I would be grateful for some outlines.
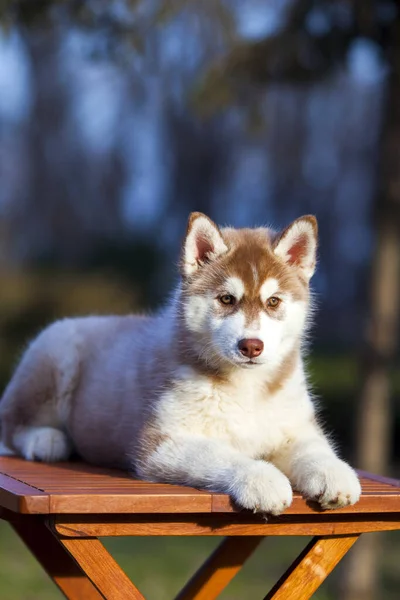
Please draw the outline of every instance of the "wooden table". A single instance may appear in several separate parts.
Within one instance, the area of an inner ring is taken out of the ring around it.
[[[178,595],[179,600],[211,600],[217,597],[240,569],[265,536],[311,535],[315,536],[265,598],[277,600],[304,600],[310,598],[363,532],[400,530],[400,482],[360,472],[363,490],[361,499],[357,505],[335,511],[320,511],[296,494],[292,505],[281,517],[271,518],[266,523],[260,516],[233,507],[228,496],[183,487],[135,481],[123,472],[98,468],[78,462],[51,465],[24,461],[13,457],[1,457],[0,462],[0,516],[9,522],[66,597],[72,600],[91,600],[103,598],[111,600],[144,599],[142,595],[106,550],[98,538],[106,536],[186,536],[197,535],[226,536],[223,542]]]

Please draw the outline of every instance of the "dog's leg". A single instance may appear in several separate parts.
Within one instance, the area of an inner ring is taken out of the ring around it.
[[[13,445],[20,454],[27,460],[36,460],[48,462],[54,462],[68,459],[72,450],[72,446],[66,434],[59,429],[51,427],[22,427],[16,429],[13,435]]]
[[[61,327],[53,326],[41,334],[30,346],[23,357],[6,389],[0,405],[0,414],[2,437],[4,445],[29,460],[53,461],[66,460],[72,452],[72,445],[65,431],[65,418],[78,376],[78,361],[72,345],[62,338],[63,331]]]
[[[328,509],[338,508],[355,503],[359,499],[361,492],[361,486],[355,471],[345,462],[338,458],[325,436],[316,424],[311,423],[300,431],[298,436],[293,439],[279,452],[274,455],[274,464],[288,476],[294,488],[303,494],[306,498],[318,501],[323,508]]]
[[[140,476],[147,479],[183,484],[228,494],[240,505],[248,509],[276,515],[282,513],[292,502],[292,490],[289,480],[273,464],[250,458],[220,441],[204,438],[183,436],[164,441],[136,467]]]

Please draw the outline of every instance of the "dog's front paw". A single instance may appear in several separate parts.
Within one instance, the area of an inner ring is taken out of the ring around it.
[[[231,489],[231,495],[238,504],[255,512],[259,512],[277,515],[281,514],[292,503],[292,489],[288,478],[275,467],[262,461],[254,461],[254,464],[248,469],[238,472],[234,478]]]
[[[356,503],[359,499],[361,492],[361,486],[358,478],[354,470],[346,463],[339,459],[329,459],[313,463],[312,468],[307,468],[303,474],[298,478],[298,489],[303,493],[305,497],[311,500],[315,500],[325,509],[334,509],[344,507]]]

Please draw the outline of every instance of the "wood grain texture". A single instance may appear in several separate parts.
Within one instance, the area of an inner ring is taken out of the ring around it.
[[[47,513],[49,509],[49,498],[47,494],[40,490],[13,477],[0,473],[0,506],[13,511],[23,513],[40,514]]]
[[[312,540],[287,571],[267,595],[263,600],[308,600],[314,593],[343,557],[357,540],[359,536],[341,536],[339,537],[325,537],[321,538],[317,537]]]
[[[375,482],[379,484],[383,484],[392,486],[396,488],[400,488],[400,480],[395,479],[384,476],[369,473],[369,472],[361,470],[357,470],[360,477],[368,480],[372,482]]]
[[[176,600],[214,600],[221,593],[242,567],[244,563],[259,545],[263,538],[261,537],[248,536],[244,538],[235,537],[227,538],[223,541],[209,558],[200,568],[190,580],[176,598]]]
[[[19,517],[18,519],[14,517],[11,524],[13,528],[53,581],[64,595],[70,600],[100,600],[104,597],[97,590],[71,557],[63,548],[48,529],[40,517],[31,516]]]
[[[190,536],[194,535],[219,536],[229,536],[322,535],[337,535],[381,531],[400,530],[400,518],[399,514],[340,515],[286,516],[271,519],[267,522],[260,517],[247,515],[199,515],[181,515],[177,517],[172,515],[59,515],[51,518],[56,531],[64,536],[75,537],[142,536]]]
[[[95,513],[110,514],[117,512],[126,514],[137,513],[210,513],[211,499],[203,495],[179,494],[159,494],[156,489],[154,492],[146,492],[142,494],[138,494],[102,493],[89,492],[78,494],[52,494],[50,497],[49,514],[56,514],[67,513],[72,514],[91,514]]]
[[[98,590],[107,600],[145,600],[144,597],[134,585],[104,547],[99,540],[86,538],[78,539],[63,538],[57,537],[58,541],[69,553]]]
[[[377,485],[374,481],[371,486],[370,480],[362,479],[361,482],[363,490],[360,499],[356,504],[332,511],[324,511],[327,512],[334,512],[340,514],[352,514],[384,512],[400,512],[400,489],[388,484]],[[293,501],[290,507],[286,509],[284,514],[293,515],[317,514],[322,512],[319,506],[313,502],[308,502],[299,495],[295,493],[293,497]],[[241,508],[233,504],[229,496],[222,494],[214,494],[212,498],[212,512],[217,513],[236,513],[241,512]]]

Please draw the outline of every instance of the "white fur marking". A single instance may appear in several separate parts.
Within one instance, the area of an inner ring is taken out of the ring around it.
[[[243,312],[240,310],[233,314],[224,318],[212,318],[211,322],[211,326],[213,330],[213,342],[217,347],[220,354],[222,351],[228,360],[234,360],[239,356],[238,347],[237,348],[238,341],[244,337],[245,329],[245,317]]]
[[[39,460],[49,462],[64,460],[68,459],[72,449],[69,441],[65,433],[60,430],[50,427],[29,427],[25,428],[21,428],[13,435],[13,444],[26,460]]]
[[[277,293],[278,293],[279,288],[279,284],[277,280],[273,278],[267,278],[264,282],[261,287],[260,292],[261,301],[264,303],[273,295]]]
[[[225,285],[226,293],[233,295],[237,300],[241,300],[243,296],[245,291],[245,287],[243,282],[240,278],[236,277],[231,277],[226,280]]]
[[[188,329],[193,332],[201,332],[205,326],[206,322],[206,319],[210,309],[210,300],[205,296],[195,295],[190,297],[185,305],[185,319]]]

